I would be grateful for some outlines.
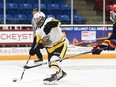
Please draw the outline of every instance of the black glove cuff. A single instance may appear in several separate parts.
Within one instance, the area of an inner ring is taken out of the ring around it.
[[[96,48],[92,50],[92,54],[94,55],[95,54],[99,55],[102,51],[103,50],[97,49]]]
[[[35,55],[36,51],[34,49],[30,49],[29,54],[31,55]]]

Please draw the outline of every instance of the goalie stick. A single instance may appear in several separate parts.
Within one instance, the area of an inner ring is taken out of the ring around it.
[[[41,64],[30,66],[25,65],[24,67],[25,69],[29,69],[40,66],[48,64],[52,62],[56,62],[60,61],[60,62],[67,59],[74,58],[74,57],[86,54],[93,52],[91,51],[87,51],[89,52],[85,52],[71,56],[59,59],[53,61],[41,63]]]

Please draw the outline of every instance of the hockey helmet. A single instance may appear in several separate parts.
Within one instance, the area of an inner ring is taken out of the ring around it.
[[[116,13],[114,11],[110,11],[110,20],[114,22],[115,20],[116,22]]]
[[[41,26],[44,22],[45,18],[45,14],[42,12],[37,12],[36,15],[35,13],[33,17],[35,22],[36,22],[37,26],[37,27],[41,27]]]
[[[111,6],[110,16],[110,20],[114,22],[115,20],[116,22],[116,4],[115,4]]]

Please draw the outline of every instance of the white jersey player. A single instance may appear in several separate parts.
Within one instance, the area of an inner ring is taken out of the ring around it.
[[[55,18],[50,17],[46,19],[41,15],[38,13],[34,15],[34,19],[37,24],[39,25],[36,25],[42,28],[38,28],[36,32],[36,37],[35,35],[37,47],[31,52],[33,52],[37,51],[40,46],[41,48],[41,45],[44,45],[48,53],[48,61],[51,61],[56,60],[60,58],[63,58],[66,52],[67,48],[65,40],[61,30],[60,25],[61,24],[59,20],[53,19]],[[61,68],[58,63],[59,62],[50,62],[49,67],[51,70],[55,70],[55,72],[50,76],[52,77],[49,77],[43,80],[44,82],[44,84],[53,84],[57,81],[64,77],[65,75],[66,77],[66,74]]]
[[[38,29],[36,32],[36,35],[40,36],[43,41],[46,39],[47,39],[46,43],[45,44],[46,47],[51,47],[56,44],[62,41],[64,41],[64,37],[62,33],[60,26],[59,28],[60,22],[58,22],[58,20],[53,19],[55,18],[50,17],[46,19],[42,27],[40,28],[42,29]],[[49,26],[52,26],[54,28],[49,29]],[[56,23],[54,25],[49,23],[53,23],[51,22]]]

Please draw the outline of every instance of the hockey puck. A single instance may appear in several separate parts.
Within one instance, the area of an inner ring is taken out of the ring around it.
[[[17,82],[17,80],[13,80],[13,82]]]
[[[21,80],[22,79],[14,78],[13,77],[13,82],[20,82]]]

